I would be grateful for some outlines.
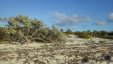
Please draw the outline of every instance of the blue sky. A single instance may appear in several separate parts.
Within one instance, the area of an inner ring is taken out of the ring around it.
[[[10,17],[18,15],[25,15],[31,18],[36,18],[42,20],[45,25],[50,26],[54,24],[55,25],[60,28],[67,29],[69,28],[73,30],[73,31],[77,31],[92,30],[100,30],[113,31],[113,0],[0,0],[0,17],[2,18],[6,17]],[[2,26],[7,23],[6,22],[0,21],[0,26]]]

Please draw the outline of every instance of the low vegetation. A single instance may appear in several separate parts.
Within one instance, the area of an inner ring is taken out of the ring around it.
[[[67,35],[70,34],[76,35],[80,38],[86,38],[87,39],[93,37],[101,38],[108,39],[113,39],[113,31],[109,32],[101,30],[102,31],[89,31],[91,30],[85,31],[78,31],[74,32],[70,29],[69,29],[65,32]]]
[[[70,29],[66,29],[68,30],[64,32],[63,28],[62,30],[61,28],[60,30],[54,26],[50,27],[45,26],[42,22],[41,20],[35,19],[30,19],[30,18],[26,16],[19,15],[15,17],[3,18],[1,18],[0,21],[4,21],[8,22],[8,25],[4,27],[0,27],[0,41],[14,42],[18,42],[22,44],[26,43],[30,43],[35,41],[38,42],[44,42],[53,43],[64,42],[65,40],[63,38],[63,34],[69,35],[70,34],[76,35],[80,38],[84,38],[87,39],[92,37],[96,37],[108,39],[113,39],[113,31],[109,32],[105,31],[89,31],[91,30],[85,31],[77,31],[75,32]]]
[[[92,46],[90,44],[86,43],[87,44],[82,44],[81,47],[77,45],[73,44],[67,45],[61,45],[49,44],[41,45],[39,48],[33,47],[32,48],[28,46],[26,48],[22,48],[21,46],[16,48],[14,47],[10,47],[10,48],[5,47],[5,49],[0,49],[0,60],[1,64],[108,64],[106,63],[111,64],[113,64],[113,60],[112,58],[108,59],[104,58],[106,57],[106,53],[109,54],[110,57],[113,57],[113,43],[110,44],[106,42],[106,43],[102,45],[101,43],[93,43]]]
[[[41,20],[33,19],[28,18],[30,17],[20,15],[19,16],[7,18],[2,18],[1,21],[7,21],[8,23],[8,25],[7,26],[3,28],[1,26],[0,31],[0,39],[1,41],[5,40],[9,42],[18,42],[22,44],[26,43],[30,43],[34,41],[41,42],[47,42],[49,43],[56,42],[54,43],[63,41],[62,36],[62,32],[54,26],[50,27],[51,28],[44,26],[44,25]]]

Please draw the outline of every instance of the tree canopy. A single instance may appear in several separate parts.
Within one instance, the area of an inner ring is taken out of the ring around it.
[[[54,26],[51,27],[53,28],[49,28],[45,27],[41,20],[35,19],[30,19],[30,18],[26,16],[19,15],[15,17],[6,18],[8,19],[2,18],[1,19],[1,20],[5,20],[9,22],[8,23],[6,30],[5,30],[7,35],[9,35],[9,37],[10,41],[14,41],[22,43],[22,44],[26,42],[26,43],[30,43],[32,41],[48,42],[54,42],[52,41],[56,42],[61,40],[62,39],[61,32],[58,30],[60,29],[58,29]]]

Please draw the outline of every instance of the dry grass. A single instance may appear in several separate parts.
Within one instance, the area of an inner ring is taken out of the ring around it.
[[[52,44],[46,45],[46,44],[40,47],[41,48],[29,49],[18,49],[14,51],[0,51],[0,62],[5,61],[3,62],[7,62],[7,64],[15,64],[15,62],[17,62],[23,64],[31,64],[29,63],[38,64],[80,64],[83,57],[86,56],[88,57],[89,61],[90,64],[95,64],[95,62],[99,62],[96,64],[102,63],[100,62],[105,62],[105,60],[103,58],[102,54],[103,54],[107,51],[102,51],[98,49],[98,47],[95,48],[95,49],[87,47],[80,47],[76,45],[60,45]],[[113,50],[108,50],[112,57]],[[100,45],[99,47],[101,47]]]
[[[111,43],[104,42],[104,44],[102,43],[95,43],[89,44],[91,43],[75,44],[54,44],[56,43],[50,44],[52,43],[48,44],[47,43],[45,44],[34,44],[18,45],[5,45],[4,43],[4,46],[5,48],[2,47],[3,43],[1,46],[0,44],[0,63],[3,64],[82,64],[82,61],[84,57],[87,57],[88,59],[88,63],[91,64],[106,64],[106,62],[104,58],[105,53],[109,53],[112,58],[113,58],[113,45],[112,41]],[[113,59],[110,60],[111,64],[113,64]],[[80,41],[82,41],[81,39]]]

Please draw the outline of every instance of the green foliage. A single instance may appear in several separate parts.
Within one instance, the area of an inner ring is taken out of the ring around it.
[[[44,26],[44,25],[41,20],[35,19],[30,19],[30,18],[26,16],[19,15],[15,17],[5,18],[0,18],[0,20],[3,20],[8,21],[8,24],[6,28],[0,28],[0,40],[6,40],[10,42],[19,42],[23,44],[24,43],[29,43],[33,41],[42,42],[47,42],[52,43],[61,42],[65,41],[63,39],[63,31],[64,33],[63,29],[60,29],[60,30],[54,26],[53,26],[49,28]],[[93,31],[91,32],[90,30],[81,32],[74,32],[70,29],[69,29],[65,32],[68,36],[70,34],[74,34],[81,38],[88,38],[95,37],[104,38],[113,39],[113,32],[99,31]]]
[[[4,28],[0,28],[0,41],[3,41],[5,37],[5,32]]]
[[[43,42],[46,42],[52,43],[56,42],[55,43],[64,41],[63,40],[63,36],[62,32],[61,32],[54,26],[52,26],[50,30],[50,28],[45,28],[38,30],[38,34],[37,34],[33,37],[36,37],[36,40]]]
[[[73,34],[72,30],[71,29],[67,29],[67,31],[65,33],[66,35]]]
[[[105,37],[108,39],[113,39],[113,35],[109,36]]]
[[[0,39],[0,44],[9,44],[9,42],[5,41],[1,41]]]
[[[78,34],[78,37],[81,38],[87,38],[85,39],[91,38],[91,35],[87,33],[83,32],[82,32]]]
[[[62,32],[64,32],[64,30],[62,29],[59,30]]]
[[[112,32],[100,31],[92,31],[92,32],[88,30],[89,31],[78,32],[80,31],[75,32],[75,36],[76,35],[81,38],[85,38],[96,37],[102,38],[113,39],[112,36],[113,36],[113,32],[111,31]]]
[[[0,20],[3,20],[3,18],[0,18]]]
[[[59,31],[58,28],[57,28],[54,26],[53,25],[51,31],[50,29],[48,34],[50,35],[49,38],[50,39],[54,41],[55,42],[62,41],[63,34],[61,34],[63,33]]]
[[[18,15],[20,16],[12,17],[6,19],[4,20],[8,21],[8,26],[6,30],[5,31],[5,32],[7,35],[9,41],[12,42],[13,41],[22,43],[22,44],[26,42],[26,43],[30,43],[32,41],[49,42],[53,43],[51,42],[58,42],[62,40],[62,35],[60,31],[54,26],[51,27],[53,28],[49,28],[45,27],[41,20],[33,19],[31,19],[26,16]],[[2,18],[1,20],[3,20]]]
[[[39,20],[35,19],[31,21],[31,24],[33,29],[37,29],[38,27],[38,29],[43,27],[43,24],[41,20]]]

